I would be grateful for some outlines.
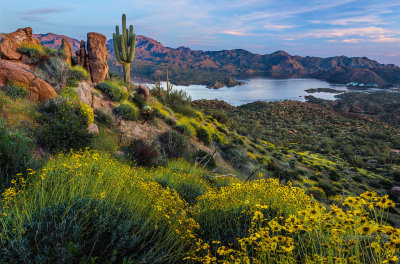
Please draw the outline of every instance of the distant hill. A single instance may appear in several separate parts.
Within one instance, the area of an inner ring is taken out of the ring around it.
[[[140,77],[155,80],[165,78],[165,68],[169,69],[172,80],[179,84],[204,84],[215,87],[217,83],[236,85],[232,78],[245,78],[251,76],[266,76],[276,78],[292,78],[309,77],[326,80],[333,83],[345,83],[349,82],[376,83],[383,87],[394,84],[400,84],[400,67],[392,64],[385,65],[364,57],[353,57],[339,56],[326,58],[293,56],[283,51],[278,51],[271,54],[260,55],[241,49],[213,51],[192,50],[186,47],[172,48],[166,47],[156,40],[138,34],[135,58],[132,69],[132,76]],[[35,34],[42,44],[54,48],[59,47],[63,36],[51,33],[45,34]],[[109,55],[110,70],[117,73],[122,73],[122,68],[116,59],[112,40],[108,40],[107,45]],[[74,52],[79,48],[79,41],[72,38],[67,38]]]

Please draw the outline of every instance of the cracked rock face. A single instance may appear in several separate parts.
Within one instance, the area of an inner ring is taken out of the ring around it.
[[[0,50],[1,58],[9,60],[22,60],[22,54],[16,51],[22,43],[32,44],[41,46],[40,41],[32,36],[32,28],[27,27],[25,28],[21,28],[14,32],[7,34],[3,34],[3,40],[0,44]]]
[[[88,63],[90,66],[90,73],[93,83],[98,83],[103,81],[108,78],[108,72],[109,68],[107,62],[107,58],[106,37],[101,34],[93,32],[87,33],[87,53]]]
[[[40,101],[42,102],[57,96],[57,94],[53,87],[43,80],[35,76],[30,70],[29,66],[22,63],[18,63],[4,60],[0,60],[0,86],[4,85],[9,82],[15,82],[20,83],[27,87],[29,92],[29,98],[32,100]]]

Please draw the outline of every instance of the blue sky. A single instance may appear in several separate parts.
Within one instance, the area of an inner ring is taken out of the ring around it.
[[[138,1],[134,0],[71,0],[67,1],[29,0],[1,0],[0,17],[0,32],[11,32],[19,27],[32,26],[34,33],[45,33],[50,32],[67,35],[79,39],[86,39],[86,33],[92,31],[101,33],[111,38],[115,25],[121,23],[121,14],[126,12],[128,23],[134,25],[135,32],[155,39],[170,47],[186,46],[193,49],[214,50],[241,48],[260,54],[270,53],[279,50],[284,50],[293,55],[326,57],[338,55],[355,56],[366,56],[384,63],[392,63],[400,65],[400,0],[175,0]]]

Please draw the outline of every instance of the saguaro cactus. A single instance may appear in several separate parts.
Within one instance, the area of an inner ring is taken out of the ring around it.
[[[116,56],[118,61],[123,65],[124,77],[124,82],[130,85],[130,63],[133,61],[135,52],[136,36],[133,32],[133,27],[134,26],[130,25],[129,30],[129,33],[126,27],[126,16],[124,13],[122,16],[122,34],[120,34],[118,24],[116,27],[116,33],[113,34],[114,47]]]

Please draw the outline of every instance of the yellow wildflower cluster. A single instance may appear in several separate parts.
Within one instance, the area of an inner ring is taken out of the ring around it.
[[[84,117],[86,122],[88,125],[93,123],[94,121],[94,113],[92,108],[86,104],[81,102],[80,102],[78,107],[80,114]]]
[[[388,208],[394,207],[394,203],[385,196],[379,198],[375,192],[367,192],[357,197],[347,197],[340,208],[332,204],[329,210],[320,204],[306,199],[302,200],[303,206],[299,205],[299,209],[285,217],[283,213],[271,219],[260,210],[254,207],[252,220],[248,230],[248,235],[242,238],[237,238],[236,244],[230,246],[217,244],[219,246],[203,252],[203,256],[197,255],[194,259],[203,263],[296,263],[300,260],[305,263],[397,263],[400,245],[400,230],[385,224],[383,215]],[[276,185],[270,192],[274,193],[280,186]]]
[[[168,252],[169,262],[230,263],[370,263],[376,264],[398,262],[400,243],[400,230],[389,225],[384,221],[388,210],[395,205],[387,196],[380,197],[374,192],[366,192],[358,197],[347,197],[342,204],[326,206],[322,205],[299,188],[282,184],[276,179],[264,179],[261,174],[258,180],[247,182],[229,177],[206,177],[202,169],[179,160],[172,162],[165,168],[133,168],[112,159],[106,154],[88,150],[59,155],[49,160],[46,166],[38,172],[30,171],[28,186],[23,178],[13,182],[15,186],[6,190],[3,194],[2,210],[0,218],[4,230],[16,230],[16,235],[24,235],[22,223],[40,208],[44,208],[55,203],[65,203],[79,197],[94,199],[113,208],[124,211],[130,220],[140,223],[142,230],[155,230],[160,235],[153,237],[163,245],[163,251]],[[8,238],[1,234],[1,242]]]

